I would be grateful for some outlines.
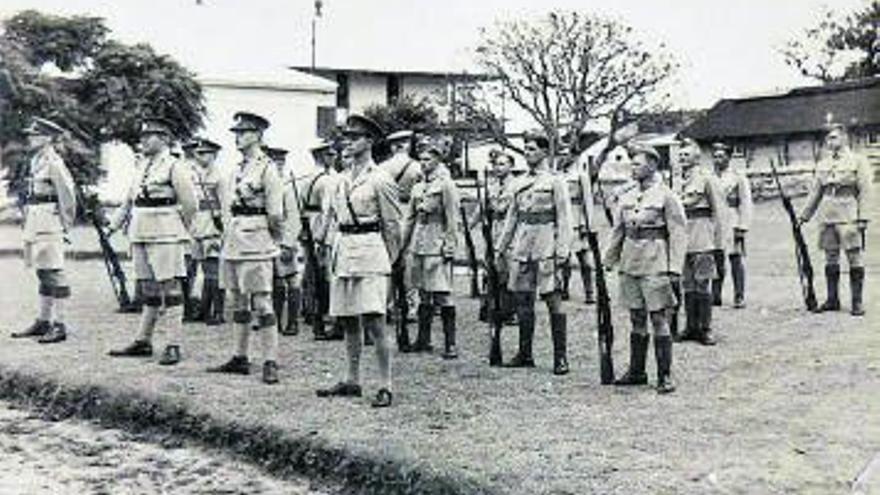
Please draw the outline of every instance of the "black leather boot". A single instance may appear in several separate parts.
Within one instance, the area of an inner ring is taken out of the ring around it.
[[[39,337],[37,341],[42,344],[46,344],[57,343],[65,341],[67,337],[67,329],[65,324],[61,322],[54,322],[49,332]]]
[[[292,287],[288,289],[287,298],[287,320],[284,328],[281,332],[281,334],[291,336],[299,334],[299,327],[298,322],[301,304],[301,289]]]
[[[552,341],[553,345],[554,361],[554,366],[553,373],[556,375],[564,375],[569,373],[569,366],[567,360],[567,318],[565,314],[551,314],[550,316]]]
[[[685,319],[686,317],[684,332],[680,336],[680,341],[697,340],[699,325],[699,314],[696,300],[696,296],[694,292],[685,292],[684,295]]]
[[[584,292],[585,294],[585,303],[589,305],[595,304],[593,274],[593,270],[591,266],[584,264],[581,267],[581,272]]]
[[[51,332],[51,325],[50,321],[37,319],[31,325],[21,332],[13,332],[10,337],[17,338],[41,337]]]
[[[442,355],[442,359],[455,359],[458,357],[456,345],[456,308],[453,306],[445,306],[441,308],[441,317],[444,335],[444,351]]]
[[[212,312],[205,322],[209,326],[217,326],[225,323],[225,319],[224,315],[225,311],[225,300],[226,290],[219,288],[217,279],[212,281],[213,287],[213,291]]]
[[[745,287],[745,269],[742,255],[736,254],[729,256],[731,267],[731,272],[734,288],[734,308],[740,309],[745,307],[744,295]]]
[[[525,367],[534,367],[535,365],[532,355],[532,349],[535,320],[535,314],[533,309],[527,309],[521,308],[518,312],[519,340],[519,350],[512,360],[503,366],[516,368]]]
[[[286,287],[282,279],[276,278],[273,283],[272,299],[273,305],[273,310],[276,317],[276,326],[279,333],[282,333],[283,328],[283,317],[287,294]]]
[[[218,366],[207,368],[208,373],[222,373],[246,375],[250,374],[250,364],[248,358],[244,356],[233,356],[230,360]]]
[[[717,250],[712,252],[715,263],[717,277],[711,281],[711,295],[712,293],[711,304],[714,306],[722,306],[722,297],[723,287],[726,276],[726,261],[723,250]]]
[[[199,310],[198,321],[207,322],[211,319],[212,311],[215,299],[214,293],[217,289],[217,280],[205,279],[202,286],[201,303]]]
[[[267,384],[275,384],[279,382],[278,371],[278,367],[276,362],[272,360],[268,360],[264,362],[262,372],[262,381]]]
[[[699,307],[698,316],[699,327],[698,328],[698,340],[700,344],[707,346],[713,346],[717,343],[713,335],[712,324],[712,311],[713,303],[711,295],[701,293],[697,295],[697,306]]]
[[[416,341],[413,347],[414,352],[433,352],[433,347],[431,341],[431,327],[434,311],[432,306],[427,304],[419,304],[417,311],[418,322],[417,320],[418,330]]]
[[[671,377],[672,353],[672,341],[670,336],[655,336],[654,340],[655,356],[657,364],[657,384],[656,389],[659,394],[666,394],[675,391],[675,385]]]
[[[839,292],[840,266],[837,264],[827,264],[825,267],[827,297],[825,302],[817,308],[816,312],[835,311],[840,311]]]
[[[570,300],[570,295],[569,288],[571,276],[571,268],[570,263],[566,263],[562,268],[562,285],[561,296],[562,300]]]
[[[855,316],[862,316],[866,314],[863,306],[863,289],[865,274],[865,267],[851,267],[850,270],[851,307],[851,314]]]
[[[649,382],[645,370],[647,350],[650,338],[647,334],[642,334],[630,333],[630,362],[629,367],[625,374],[614,381],[615,385],[622,386],[645,385]]]

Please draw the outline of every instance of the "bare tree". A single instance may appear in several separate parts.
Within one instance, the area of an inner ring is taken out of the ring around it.
[[[631,114],[656,109],[665,97],[660,88],[677,69],[677,65],[662,45],[650,48],[636,38],[632,28],[614,20],[576,12],[555,11],[537,19],[504,21],[498,23],[491,29],[483,29],[477,52],[478,61],[484,70],[501,84],[504,98],[523,110],[550,136],[554,151],[561,143],[561,137],[576,135],[588,122],[608,122],[611,135],[626,122]],[[509,144],[497,134],[503,123],[494,110],[477,95],[460,103],[469,110],[468,117],[482,123],[484,130],[491,131],[502,145]]]

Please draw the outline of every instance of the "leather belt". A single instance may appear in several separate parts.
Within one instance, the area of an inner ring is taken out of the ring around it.
[[[727,198],[727,205],[731,207],[739,207],[740,205],[740,201],[739,197],[729,197],[731,198]]]
[[[177,204],[176,198],[153,198],[137,197],[135,200],[135,206],[140,207],[157,207],[172,206]]]
[[[199,210],[204,211],[220,210],[219,204],[215,201],[210,199],[203,199],[199,201]]]
[[[444,223],[444,214],[441,212],[419,212],[418,217],[418,223],[422,224],[439,223]]]
[[[625,232],[626,237],[633,240],[658,239],[665,239],[667,236],[667,230],[665,226],[660,227],[639,227],[632,229],[626,229]]]
[[[313,205],[307,204],[302,207],[304,212],[311,212],[318,213],[322,211],[321,207],[318,205]]]
[[[58,203],[58,196],[54,194],[35,194],[28,197],[27,204],[33,205],[37,204],[54,203]]]
[[[853,185],[828,185],[829,192],[836,197],[856,196],[859,190]]]
[[[351,224],[339,224],[339,232],[345,234],[361,234],[377,232],[381,232],[381,226],[380,222],[367,222],[369,223]]]
[[[261,207],[254,207],[239,205],[233,205],[231,208],[231,212],[233,216],[259,216],[266,215],[267,213],[266,209]]]
[[[520,218],[524,223],[532,225],[551,223],[555,221],[555,211],[541,211],[539,212],[524,212],[520,214]]]
[[[686,210],[686,217],[690,219],[691,218],[710,218],[714,215],[711,208],[695,208],[693,209]]]

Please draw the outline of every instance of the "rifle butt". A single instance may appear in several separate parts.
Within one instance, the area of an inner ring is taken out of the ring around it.
[[[607,337],[601,335],[598,342],[599,350],[600,376],[600,383],[603,385],[612,385],[615,379],[614,372],[613,362],[610,350],[611,345]]]
[[[492,331],[489,356],[489,364],[493,367],[500,367],[503,363],[502,355],[500,329],[496,324]],[[497,318],[497,315],[492,315],[492,318]]]

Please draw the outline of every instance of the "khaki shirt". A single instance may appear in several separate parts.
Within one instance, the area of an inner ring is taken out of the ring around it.
[[[128,235],[131,243],[174,243],[190,240],[188,229],[197,210],[198,204],[191,171],[187,164],[171,155],[167,149],[150,158],[145,158],[140,161],[133,183],[124,201],[111,222],[111,228],[116,230],[128,220]],[[175,203],[167,206],[139,206],[138,202],[150,200],[170,201]]]
[[[446,258],[453,258],[459,243],[460,197],[457,188],[449,172],[445,167],[438,165],[436,169],[413,188],[411,200],[405,209],[406,213],[404,223],[404,237],[414,256],[442,256]]]
[[[681,200],[664,184],[656,178],[654,183],[643,192],[639,188],[630,191],[621,196],[616,216],[604,257],[606,266],[612,266],[619,262],[619,272],[634,276],[656,275],[669,273],[681,274],[688,240],[687,233],[687,222]]]
[[[76,208],[75,184],[68,169],[53,147],[47,146],[37,151],[30,161],[28,175],[28,203],[25,208],[23,239],[28,242],[53,238],[60,239],[72,226],[75,218]]]
[[[407,153],[399,152],[380,165],[396,183],[400,192],[400,202],[403,204],[409,203],[411,197],[413,188],[423,179],[423,175],[420,163],[410,157]]]
[[[237,261],[270,259],[280,254],[277,243],[281,241],[284,215],[283,188],[275,164],[259,149],[250,159],[246,159],[237,165],[221,196],[224,218],[223,246],[221,254],[222,259]],[[264,210],[264,214],[246,215],[233,215],[233,209],[242,207]]]
[[[706,252],[725,248],[725,229],[723,219],[723,214],[727,207],[720,188],[718,179],[713,172],[708,171],[705,167],[698,165],[692,168],[684,178],[681,195],[681,201],[687,217],[688,244],[687,253]]]
[[[844,150],[837,157],[829,156],[822,159],[817,166],[815,178],[801,217],[807,221],[815,214],[821,224],[836,224],[868,221],[868,209],[872,188],[870,167],[866,158],[849,150]]]
[[[571,204],[565,182],[559,176],[544,169],[540,169],[519,179],[514,190],[512,202],[507,215],[498,248],[498,252],[505,252],[509,249],[514,261],[539,261],[555,258],[561,261],[569,259],[571,245],[574,235],[572,225]]]
[[[198,207],[189,230],[194,239],[205,239],[221,237],[221,233],[215,225],[215,218],[222,218],[222,207],[220,199],[221,192],[224,187],[221,175],[215,165],[205,168],[195,164],[192,170],[192,175]]]
[[[510,174],[503,179],[497,178],[493,178],[488,182],[487,193],[489,210],[486,214],[492,214],[492,229],[493,243],[497,250],[504,228],[504,222],[511,204],[513,200],[517,178]]]
[[[333,241],[330,268],[333,276],[343,278],[390,274],[392,264],[399,255],[402,242],[401,211],[398,188],[391,177],[371,161],[362,168],[356,178],[351,170],[341,173],[333,191],[328,197],[326,208],[330,237]],[[343,227],[375,223],[380,223],[380,232],[358,233],[341,233]]]
[[[326,211],[324,210],[330,196],[334,190],[341,174],[331,170],[322,169],[312,174],[296,178],[296,183],[302,210],[309,223],[315,242],[320,245],[330,245],[332,241],[326,237],[330,227],[326,224]]]

